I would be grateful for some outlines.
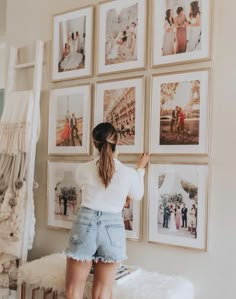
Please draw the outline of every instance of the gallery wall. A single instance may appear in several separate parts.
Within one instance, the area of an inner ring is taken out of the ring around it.
[[[235,219],[236,203],[234,194],[236,161],[235,157],[236,147],[236,140],[234,130],[236,124],[235,117],[236,103],[234,99],[236,92],[235,77],[236,61],[235,57],[236,49],[236,43],[232,36],[234,36],[234,26],[228,26],[228,20],[235,20],[236,3],[232,0],[226,1],[214,1],[214,8],[212,12],[214,33],[212,37],[213,58],[212,62],[204,62],[192,64],[164,67],[154,70],[150,68],[150,55],[148,55],[148,68],[144,71],[132,72],[132,75],[146,75],[145,150],[148,150],[148,146],[150,91],[150,75],[161,73],[195,69],[204,67],[212,67],[211,119],[212,131],[210,141],[210,159],[204,158],[195,158],[195,162],[201,161],[210,162],[210,177],[208,194],[209,206],[208,231],[208,252],[203,252],[147,243],[147,219],[146,215],[147,205],[147,191],[145,195],[143,205],[143,240],[139,242],[128,242],[127,253],[129,257],[128,263],[139,265],[149,269],[171,274],[176,274],[184,276],[192,281],[195,285],[198,299],[219,299],[224,298],[235,299],[236,288],[234,280],[236,273],[236,263],[235,252],[236,248],[235,225]],[[52,15],[91,4],[97,4],[102,1],[83,0],[79,1],[71,0],[66,1],[60,0],[42,1],[30,0],[8,0],[7,27],[7,38],[10,44],[19,45],[24,45],[40,38],[46,42],[46,48],[41,101],[41,114],[42,122],[40,139],[37,149],[36,172],[36,180],[39,184],[39,189],[35,192],[36,214],[36,235],[33,250],[28,254],[31,260],[47,254],[63,250],[67,242],[68,231],[51,229],[47,227],[47,162],[49,158],[47,153],[48,137],[49,92],[51,88],[74,86],[77,84],[94,83],[97,78],[83,79],[64,82],[51,83],[51,52],[52,26]],[[170,162],[183,161],[182,157],[161,157],[155,156],[151,158],[151,162]],[[108,79],[125,78],[127,74],[110,75]],[[71,161],[71,157],[52,157],[51,160],[62,160]],[[122,160],[126,161],[135,161],[137,156],[133,155]],[[150,53],[150,44],[151,36],[148,30],[148,44],[147,53]],[[151,24],[151,10],[149,6],[148,21]],[[184,157],[184,161],[192,161],[191,157]],[[77,161],[81,159],[78,157],[72,158]],[[83,160],[89,159],[83,156]],[[105,76],[98,79],[108,78]],[[29,80],[23,84],[27,85]]]

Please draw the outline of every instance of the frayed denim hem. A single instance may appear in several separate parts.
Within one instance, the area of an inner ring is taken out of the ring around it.
[[[109,258],[103,257],[94,257],[94,262],[96,263],[100,262],[105,263],[122,263],[125,259],[126,261],[127,257],[123,257],[125,258],[115,260],[108,257]]]
[[[92,262],[96,263],[100,262],[105,263],[120,263],[127,259],[127,257],[125,257],[122,259],[115,260],[108,257],[94,257],[90,258],[82,257],[77,257],[73,254],[68,252],[65,252],[65,254],[68,258],[72,258],[74,260],[78,262],[78,261],[83,262]]]

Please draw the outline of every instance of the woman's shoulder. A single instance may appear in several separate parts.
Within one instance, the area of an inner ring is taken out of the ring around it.
[[[126,173],[128,175],[133,175],[131,174],[135,173],[135,169],[130,165],[128,163],[126,164],[122,162],[117,159],[115,159],[116,169],[121,172]]]
[[[82,162],[78,165],[77,170],[78,171],[86,171],[87,168],[88,170],[97,165],[96,164],[97,159],[93,159],[93,160],[85,162]]]

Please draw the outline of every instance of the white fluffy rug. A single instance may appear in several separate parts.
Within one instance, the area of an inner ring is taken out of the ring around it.
[[[168,299],[194,299],[194,289],[192,284],[187,280],[180,277],[164,275],[156,272],[148,272],[141,270],[136,274],[118,285],[114,287],[112,299]],[[47,288],[51,288],[60,292],[63,292],[64,288],[65,270],[65,256],[62,254],[53,254],[23,265],[20,269],[18,283],[26,282],[28,285]],[[86,290],[85,298],[90,299],[90,290]],[[91,288],[91,283],[88,283],[88,287]]]

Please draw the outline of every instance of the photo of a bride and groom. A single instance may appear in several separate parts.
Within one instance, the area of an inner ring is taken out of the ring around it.
[[[121,8],[123,9],[114,8],[108,11],[106,17],[106,29],[105,52],[105,64],[107,65],[128,62],[137,60],[137,43],[138,21],[138,3],[132,6]]]
[[[158,212],[157,219],[158,231],[162,234],[177,236],[187,238],[192,238],[196,239],[197,237],[198,199],[198,189],[197,184],[194,179],[194,175],[191,177],[183,177],[177,176],[172,173],[166,173],[159,177],[159,186],[160,198],[158,202]],[[170,191],[172,188],[172,192],[167,192],[168,188]]]
[[[85,68],[85,64],[86,54],[85,50],[86,32],[86,18],[87,17],[83,16],[78,18],[66,21],[60,22],[60,43],[58,68],[58,72],[62,72],[74,70],[81,69]]]
[[[84,102],[83,95],[77,94],[74,95],[64,96],[58,96],[57,109],[57,113],[56,136],[56,146],[83,146],[83,100]]]
[[[193,81],[164,83],[161,85],[160,106],[160,145],[199,145],[200,117],[200,91],[201,83],[198,79]]]

